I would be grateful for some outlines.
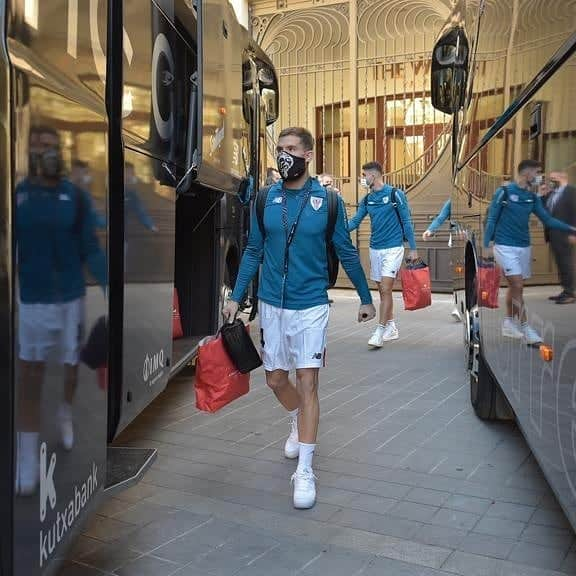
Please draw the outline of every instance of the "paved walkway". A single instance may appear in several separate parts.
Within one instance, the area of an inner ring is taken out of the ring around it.
[[[538,576],[576,574],[576,548],[573,535],[518,430],[511,425],[482,423],[474,416],[469,403],[469,392],[462,366],[461,328],[450,319],[451,304],[447,296],[438,296],[432,309],[398,315],[401,339],[378,351],[368,351],[366,343],[373,327],[355,323],[356,301],[349,292],[336,292],[330,329],[328,366],[321,374],[321,425],[315,468],[318,478],[318,504],[309,512],[292,509],[289,480],[296,463],[284,459],[281,449],[289,428],[288,419],[265,386],[262,370],[253,375],[251,393],[215,415],[200,414],[194,407],[192,373],[182,374],[125,434],[124,442],[159,448],[159,459],[140,484],[107,502],[81,537],[62,576],[113,574],[120,576],[382,576]]]

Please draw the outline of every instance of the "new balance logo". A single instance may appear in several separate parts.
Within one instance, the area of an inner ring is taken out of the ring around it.
[[[322,353],[316,353],[314,354],[313,354],[312,358],[317,360],[321,360],[322,358]]]

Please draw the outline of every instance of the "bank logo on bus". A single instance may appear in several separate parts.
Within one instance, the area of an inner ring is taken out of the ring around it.
[[[151,355],[147,353],[143,363],[142,375],[143,381],[151,386],[163,375],[165,364],[165,358],[164,351],[162,348],[161,350]]]
[[[56,517],[46,530],[44,524],[46,520],[49,504],[52,511],[56,509],[58,498],[54,480],[57,459],[56,454],[52,453],[48,461],[47,443],[43,442],[40,448],[40,520],[42,524],[39,541],[39,564],[41,569],[52,555],[58,545],[72,528],[76,520],[98,488],[98,470],[96,463],[92,462],[92,467],[85,481],[80,485],[74,485],[71,498],[56,510]]]

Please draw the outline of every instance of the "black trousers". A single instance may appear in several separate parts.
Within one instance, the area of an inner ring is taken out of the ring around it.
[[[575,247],[568,242],[568,236],[564,235],[560,236],[555,234],[551,234],[550,241],[550,245],[555,258],[559,276],[559,280],[565,293],[575,296]]]

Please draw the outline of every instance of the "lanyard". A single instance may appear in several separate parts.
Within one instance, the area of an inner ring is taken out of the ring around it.
[[[309,199],[311,192],[311,181],[309,178],[305,185],[305,191],[295,219],[289,229],[288,222],[287,197],[285,187],[282,188],[282,222],[286,238],[284,254],[283,276],[282,283],[282,308],[284,302],[285,286],[288,273],[289,249],[294,237],[296,230],[298,224],[303,211]]]

